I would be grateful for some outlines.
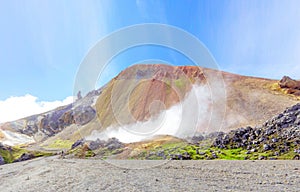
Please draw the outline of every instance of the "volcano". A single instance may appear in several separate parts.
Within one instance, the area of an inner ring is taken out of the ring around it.
[[[10,145],[14,145],[30,143],[36,146],[43,147],[59,146],[61,140],[70,144],[81,138],[91,136],[95,131],[100,133],[109,130],[116,130],[120,127],[146,123],[163,116],[160,116],[184,104],[185,108],[181,112],[179,118],[188,116],[199,115],[192,120],[202,120],[193,131],[204,132],[212,132],[221,130],[225,132],[245,126],[253,126],[260,124],[286,108],[299,102],[299,96],[295,94],[289,94],[278,80],[243,76],[226,72],[194,66],[172,66],[161,64],[144,64],[142,65],[134,65],[121,72],[104,86],[97,90],[93,90],[84,97],[67,106],[63,106],[45,113],[35,115],[10,122],[0,124],[0,142]],[[178,115],[170,120],[176,122]],[[198,98],[195,104],[189,101]],[[135,126],[135,131],[144,127]],[[190,124],[182,124],[181,128]],[[148,128],[155,130],[156,126]]]

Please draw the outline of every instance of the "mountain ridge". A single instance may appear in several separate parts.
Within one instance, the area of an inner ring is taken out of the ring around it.
[[[283,92],[277,81],[264,78],[249,77],[195,66],[173,66],[157,64],[151,64],[147,65],[134,65],[122,71],[102,88],[92,91],[84,97],[67,106],[63,106],[45,113],[35,115],[11,122],[0,125],[0,132],[3,142],[3,132],[8,131],[18,134],[24,134],[33,138],[36,142],[40,144],[48,140],[66,139],[74,141],[81,137],[86,137],[94,130],[102,131],[108,127],[134,123],[137,121],[146,121],[163,111],[168,109],[183,100],[194,84],[204,85],[208,82],[205,75],[216,76],[217,73],[221,74],[222,79],[225,86],[227,95],[226,104],[226,112],[224,126],[222,130],[228,131],[243,126],[250,125],[254,126],[278,113],[287,107],[297,103],[297,97]],[[223,111],[217,111],[221,116]],[[116,105],[111,108],[111,104]]]

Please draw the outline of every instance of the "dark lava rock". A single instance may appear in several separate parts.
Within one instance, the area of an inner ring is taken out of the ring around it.
[[[267,144],[264,144],[263,147],[264,151],[266,151],[271,150],[271,146]]]
[[[212,154],[212,158],[216,159],[217,158],[219,157],[216,155],[217,154],[213,152]]]
[[[85,140],[83,139],[79,139],[81,140],[78,140],[72,144],[71,149],[73,149],[79,146],[82,146],[85,142]]]
[[[195,136],[194,136],[190,139],[192,144],[193,142],[195,144],[200,142],[204,140],[206,138],[202,135],[197,135]]]
[[[117,149],[124,148],[125,145],[116,138],[113,137],[113,138],[108,139],[107,141],[98,139],[94,141],[87,141],[83,139],[81,139],[75,142],[72,146],[72,148],[74,148],[78,146],[82,146],[85,145],[91,150],[96,150],[100,148],[107,148],[107,149],[112,151]]]
[[[6,164],[5,163],[4,158],[0,155],[0,165]]]
[[[300,103],[297,104],[285,110],[285,111],[267,121],[261,126],[254,128],[249,127],[233,130],[228,133],[220,133],[216,134],[212,146],[217,147],[223,149],[228,149],[241,148],[245,149],[249,151],[248,153],[267,151],[272,150],[274,153],[277,152],[276,156],[289,152],[292,148],[296,154],[300,152],[300,126],[298,125],[300,121]]]
[[[299,149],[295,149],[294,152],[298,154],[300,154],[300,147]]]
[[[257,159],[262,160],[266,160],[268,158],[265,156],[259,156],[259,158]]]
[[[296,160],[300,160],[300,156],[299,155],[295,155],[293,159]]]
[[[113,150],[117,149],[125,147],[124,146],[124,144],[118,140],[119,139],[113,137],[113,138],[108,139],[108,140],[105,145],[105,148],[106,146],[109,150]]]
[[[24,153],[21,155],[22,156],[13,162],[19,162],[29,160],[34,158],[35,156],[33,154],[29,153]]]
[[[279,152],[275,151],[274,154],[275,156],[279,156],[280,155]]]
[[[183,153],[185,154],[171,154],[171,156],[170,160],[191,160],[191,158],[189,154],[187,153]]]
[[[58,108],[42,114],[36,115],[31,116],[26,118],[26,123],[24,126],[20,126],[18,131],[29,136],[34,136],[38,133],[40,140],[46,139],[53,136],[60,132],[67,127],[73,124],[84,125],[91,121],[96,115],[96,111],[92,107],[95,97],[101,93],[101,89],[95,90],[88,93],[85,97],[81,97],[80,93],[78,94],[79,100],[78,100],[71,104],[64,106]]]
[[[96,111],[90,106],[80,106],[76,108],[75,108],[73,112],[73,115],[75,123],[80,125],[84,125],[91,121],[95,116],[96,115]]]
[[[92,141],[89,143],[89,147],[91,150],[95,150],[101,148],[99,147],[104,147],[106,145],[106,141],[102,140],[99,139],[99,137],[96,141]]]

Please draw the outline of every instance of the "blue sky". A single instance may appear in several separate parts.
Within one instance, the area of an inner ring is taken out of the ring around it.
[[[1,26],[0,39],[0,100],[3,101],[10,97],[21,97],[27,94],[33,95],[37,101],[49,101],[62,100],[73,94],[73,87],[75,76],[81,61],[96,42],[113,32],[121,28],[136,24],[149,23],[159,23],[172,25],[183,29],[195,36],[207,47],[214,57],[222,70],[240,74],[278,79],[285,75],[300,79],[300,1],[208,1],[188,0],[184,1],[174,0],[131,0],[69,1],[53,0],[49,1],[29,0],[25,1],[17,0],[0,0],[0,22]],[[159,51],[160,48],[142,48],[128,51],[127,56],[117,58],[104,74],[96,87],[107,81],[123,69],[135,62],[150,58],[164,60],[177,65],[190,64],[188,60],[170,50]]]

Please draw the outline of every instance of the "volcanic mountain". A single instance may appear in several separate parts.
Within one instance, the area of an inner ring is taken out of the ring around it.
[[[196,124],[192,121],[199,122],[193,131],[200,132],[229,131],[244,126],[254,126],[265,121],[286,108],[299,102],[299,95],[285,91],[281,83],[276,80],[243,76],[195,66],[172,66],[160,64],[150,64],[148,65],[135,65],[126,69],[100,89],[92,91],[82,98],[69,105],[60,107],[45,113],[35,115],[0,125],[0,142],[11,145],[34,143],[40,146],[57,148],[61,147],[60,142],[71,144],[83,137],[89,137],[107,130],[116,132],[120,127],[134,127],[133,135],[138,129],[143,129],[144,123],[158,119],[180,123],[180,129]],[[156,130],[155,125],[162,125],[153,123],[147,130]],[[183,110],[175,114],[174,110],[183,106]],[[173,119],[167,118],[168,113]],[[197,118],[191,118],[195,114]]]

